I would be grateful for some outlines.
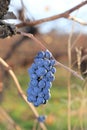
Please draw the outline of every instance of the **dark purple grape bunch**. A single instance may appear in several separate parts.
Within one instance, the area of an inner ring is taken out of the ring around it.
[[[50,90],[51,86],[52,88],[52,83],[55,79],[54,73],[56,72],[56,68],[54,67],[55,63],[55,59],[53,59],[52,53],[50,51],[46,50],[47,51],[42,51],[38,52],[37,56],[34,58],[34,62],[31,67],[30,67],[28,71],[30,76],[30,81],[29,86],[27,90],[27,100],[32,103],[35,105],[33,106],[38,106],[42,104],[46,104],[46,103],[50,98],[51,97]]]

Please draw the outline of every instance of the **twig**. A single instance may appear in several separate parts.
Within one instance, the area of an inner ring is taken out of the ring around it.
[[[15,25],[19,28],[25,26],[32,26],[44,23],[45,22],[47,22],[55,20],[61,18],[69,18],[70,20],[70,16],[69,14],[73,12],[86,4],[87,4],[87,0],[84,1],[72,8],[60,14],[49,17],[37,20],[33,21],[26,21]],[[73,19],[71,19],[71,20],[75,20]],[[76,19],[75,21],[77,22]]]
[[[42,50],[46,50],[47,48],[40,42],[42,41],[40,41],[32,34],[28,33],[28,34],[23,32],[19,32],[18,30],[18,33],[24,36],[26,36],[30,38],[36,42],[38,44],[39,44]],[[57,61],[56,62],[55,66],[56,65],[57,65],[65,69],[70,72],[75,76],[81,79],[82,80],[84,80],[82,76],[81,76],[76,72],[70,68]]]
[[[69,71],[68,76],[68,80],[67,84],[68,92],[68,130],[71,130],[71,74]],[[68,54],[68,65],[70,69],[72,65],[72,60],[71,47],[72,38],[74,29],[74,22],[72,25],[72,29],[68,39],[68,50],[67,48]]]
[[[56,65],[57,65],[63,68],[74,75],[74,76],[79,78],[80,79],[84,81],[83,77],[81,76],[75,71],[68,67],[57,61],[56,60]]]
[[[73,16],[69,16],[68,20],[69,19],[72,20],[82,25],[87,26],[87,22],[86,22],[79,18],[77,18]]]
[[[29,106],[33,112],[36,118],[40,117],[39,116],[39,115],[35,108],[32,104],[27,101],[27,98],[24,93],[23,90],[22,90],[20,85],[14,73],[7,63],[1,58],[0,57],[0,62],[8,71],[15,83],[19,93],[24,100]],[[46,128],[44,124],[45,123],[39,122],[40,123],[40,127],[44,130],[46,130]]]
[[[46,48],[42,43],[42,42],[37,39],[33,34],[29,33],[28,34],[23,32],[17,32],[20,34],[24,36],[26,36],[30,38],[34,41],[39,44],[42,50],[46,50]]]

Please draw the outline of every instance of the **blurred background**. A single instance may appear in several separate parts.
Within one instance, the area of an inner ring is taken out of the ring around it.
[[[46,47],[51,51],[56,60],[57,60],[63,64],[70,67],[76,71],[85,78],[85,81],[82,81],[76,77],[68,74],[67,70],[57,66],[57,71],[55,75],[56,78],[51,89],[51,98],[47,104],[36,108],[40,115],[46,115],[47,117],[45,123],[48,130],[67,130],[68,128],[67,119],[68,121],[68,108],[67,110],[68,102],[68,93],[69,95],[68,87],[70,87],[71,99],[71,107],[70,105],[71,113],[70,118],[71,122],[71,126],[72,130],[87,130],[87,118],[86,120],[87,114],[87,92],[86,94],[87,84],[86,80],[87,74],[87,26],[80,25],[79,23],[74,22],[67,19],[62,18],[57,20],[32,27],[21,28],[21,30],[25,32],[34,34],[42,43]],[[0,64],[0,130],[36,130],[35,125],[37,125],[37,130],[39,130],[38,124],[36,124],[36,120],[34,115],[32,111],[28,106],[21,98],[21,97],[18,93],[16,88],[14,82],[6,70]],[[0,39],[0,56],[10,65],[12,69],[15,73],[22,88],[25,94],[28,86],[29,80],[28,69],[31,65],[35,56],[36,56],[37,52],[41,50],[40,46],[32,40],[23,36],[18,35],[8,38],[4,39]],[[15,12],[14,13],[19,20],[6,20],[7,22],[15,24],[20,23],[21,17],[21,12],[24,11],[25,19],[31,20],[30,21],[48,17],[54,15],[61,13],[79,4],[83,0],[76,0],[78,1],[70,0],[72,1],[66,0],[61,1],[57,0],[27,0],[23,1],[23,6],[20,0],[16,0],[18,1],[12,0],[9,7],[9,11]],[[81,19],[87,22],[86,12],[87,14],[87,4],[78,10],[72,13],[71,15]],[[71,48],[67,47],[70,43]],[[14,127],[14,122],[17,127]],[[70,60],[70,56],[71,54],[71,63]],[[70,50],[70,54],[69,56],[69,52]]]

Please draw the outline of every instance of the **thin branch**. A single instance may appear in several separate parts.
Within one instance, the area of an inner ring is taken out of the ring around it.
[[[57,65],[63,68],[74,75],[76,77],[84,81],[83,77],[81,76],[75,71],[68,67],[57,61],[56,60],[56,65]]]
[[[30,38],[34,41],[40,45],[42,50],[46,50],[47,49],[42,43],[42,42],[37,39],[33,34],[29,33],[21,32],[17,32],[20,34],[24,36],[26,36]]]
[[[84,1],[72,8],[60,14],[49,17],[37,20],[33,21],[26,21],[16,25],[18,28],[25,26],[32,26],[44,23],[45,22],[47,22],[55,20],[61,18],[68,18],[70,13],[71,13],[83,6],[87,4],[87,0]]]
[[[20,34],[24,36],[26,36],[30,38],[36,42],[36,43],[40,45],[42,50],[46,50],[47,48],[40,42],[42,41],[39,41],[33,34],[27,33],[29,34],[22,32],[17,32]],[[84,80],[82,76],[81,76],[76,72],[70,68],[57,61],[56,62],[55,66],[56,65],[57,65],[65,69],[71,73],[75,76],[82,80]],[[53,58],[55,59],[54,56]]]
[[[71,74],[69,71],[68,76],[67,84],[68,94],[68,106],[67,104],[68,110],[68,121],[67,119],[68,123],[68,130],[71,130],[71,96],[72,98],[71,91]],[[73,22],[72,27],[68,40],[67,53],[68,51],[68,65],[70,69],[72,65],[72,55],[71,50],[72,38],[74,30],[74,24]]]
[[[23,90],[22,90],[20,85],[14,73],[7,63],[1,58],[0,57],[0,62],[8,71],[15,83],[19,93],[24,100],[29,106],[33,112],[36,118],[40,117],[39,116],[39,115],[35,108],[32,104],[27,101],[27,98],[24,93]],[[40,127],[44,130],[46,130],[46,128],[43,122],[38,122],[40,123]]]
[[[73,16],[69,16],[68,20],[69,19],[72,20],[82,25],[87,26],[87,22],[86,22],[79,18],[77,18]]]

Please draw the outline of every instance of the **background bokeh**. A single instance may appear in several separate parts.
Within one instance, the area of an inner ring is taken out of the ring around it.
[[[23,31],[33,33],[35,37],[39,39],[44,46],[51,51],[56,60],[60,62],[64,65],[68,66],[73,69],[86,79],[83,81],[74,76],[62,67],[56,66],[57,71],[55,75],[55,80],[51,89],[51,98],[47,104],[36,108],[40,115],[46,115],[47,117],[45,121],[45,124],[48,130],[70,130],[67,125],[71,125],[72,130],[87,130],[87,93],[87,79],[86,81],[87,73],[87,27],[71,21],[66,19],[61,18],[57,20],[39,25],[34,27],[28,27]],[[14,82],[6,70],[0,65],[0,130],[39,130],[39,126],[37,121],[32,111],[29,107],[23,100],[18,92]],[[26,96],[26,91],[28,86],[29,80],[28,69],[33,62],[35,56],[36,56],[37,52],[41,50],[41,46],[32,40],[23,36],[17,35],[12,37],[4,39],[0,39],[0,55],[10,66],[14,72]],[[57,0],[36,0],[38,1],[32,0],[26,0],[22,2],[24,2],[25,7],[25,15],[27,19],[33,20],[42,18],[61,13],[74,6],[83,1],[81,0],[74,1],[64,0],[61,1]],[[87,9],[87,4],[81,8],[70,15],[75,16],[87,21],[86,15]],[[22,8],[20,0],[16,1],[12,0],[10,6],[10,11],[14,11],[14,12],[18,17],[18,10]],[[68,97],[71,93],[70,111],[71,109],[70,115],[68,115],[68,107],[69,103]],[[7,20],[7,21],[15,24],[21,22],[18,20]],[[68,124],[68,119],[70,116],[71,124]],[[71,57],[71,63],[70,59],[68,51],[70,51]],[[69,49],[69,43],[72,46]],[[70,93],[68,92],[70,87]]]

